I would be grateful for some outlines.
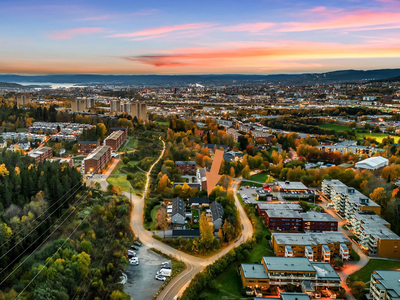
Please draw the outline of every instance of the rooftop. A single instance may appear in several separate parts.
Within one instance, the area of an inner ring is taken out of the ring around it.
[[[289,189],[304,190],[308,190],[308,188],[301,182],[282,181],[281,181],[277,181],[276,184],[277,185],[281,188],[284,189]]]
[[[315,270],[308,259],[309,258],[303,257],[263,257],[263,260],[265,265],[269,272],[272,271],[298,271],[311,272],[315,272]]]
[[[260,210],[294,210],[303,211],[302,207],[297,203],[258,203],[257,206],[258,206]]]
[[[99,146],[88,155],[84,160],[92,159],[97,160],[101,159],[101,158],[107,151],[111,151],[111,147],[109,146]]]
[[[287,245],[285,244],[292,245],[318,245],[338,243],[348,243],[351,241],[341,232],[322,232],[318,233],[272,233],[272,237],[276,242],[277,244],[282,245]]]
[[[106,140],[111,139],[115,140],[119,138],[120,136],[125,134],[125,132],[120,130],[116,131],[115,131],[110,134],[106,139]]]
[[[388,292],[392,299],[400,297],[400,271],[389,271],[375,270],[372,276],[375,280],[379,282],[378,284],[377,284],[380,289],[384,289]]]
[[[380,156],[375,156],[377,157],[371,157],[361,161],[355,163],[355,167],[359,168],[370,169],[375,169],[388,165],[388,159],[385,158]]]
[[[266,272],[264,265],[260,264],[241,264],[241,265],[243,272],[244,277],[247,278],[267,279],[269,278],[268,274]]]

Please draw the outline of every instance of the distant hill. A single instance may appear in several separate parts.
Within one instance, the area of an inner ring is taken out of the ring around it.
[[[400,76],[396,76],[396,77],[387,78],[378,80],[374,80],[373,82],[400,82]]]
[[[23,87],[23,85],[14,83],[6,82],[0,82],[0,88],[9,88],[13,87],[18,88]]]
[[[29,76],[6,74],[0,76],[0,81],[7,82],[14,82],[26,84],[37,83],[67,83],[80,85],[90,84],[137,85],[176,86],[197,83],[205,85],[216,85],[236,83],[264,83],[301,84],[315,84],[347,82],[365,80],[378,80],[400,76],[400,69],[380,69],[378,70],[345,70],[322,73],[288,74],[255,75],[235,74],[207,75],[106,75],[84,74],[76,74],[66,75],[62,74],[56,75],[35,75]]]

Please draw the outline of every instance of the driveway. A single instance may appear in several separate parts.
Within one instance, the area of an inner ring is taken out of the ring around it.
[[[128,277],[128,281],[124,286],[124,291],[130,295],[134,299],[152,299],[158,292],[163,283],[163,282],[155,279],[156,272],[160,270],[160,266],[162,262],[169,261],[163,257],[151,251],[149,247],[143,244],[137,252],[137,257],[139,257],[139,265],[135,266],[129,265],[125,271]]]

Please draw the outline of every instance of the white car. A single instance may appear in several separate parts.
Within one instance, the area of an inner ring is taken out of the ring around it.
[[[134,255],[136,256],[136,252],[132,250],[127,250],[128,255],[129,254]]]
[[[166,277],[161,275],[155,275],[155,279],[162,281],[165,281],[166,279]]]
[[[129,260],[130,265],[139,265],[139,259],[136,257],[132,258]]]

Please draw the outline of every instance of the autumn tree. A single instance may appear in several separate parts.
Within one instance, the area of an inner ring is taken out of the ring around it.
[[[377,187],[379,188],[375,188],[375,190],[369,195],[371,199],[372,200],[381,206],[383,209],[386,208],[388,200],[389,200],[383,187]]]
[[[165,239],[165,231],[168,227],[167,213],[166,208],[165,206],[161,206],[158,210],[156,216],[156,226],[161,229],[163,230],[163,233]]]
[[[162,175],[161,179],[160,179],[158,187],[158,191],[159,193],[163,193],[166,188],[167,188],[169,179],[167,175],[165,174],[163,175]]]
[[[220,183],[223,188],[227,191],[230,185],[231,180],[229,176],[225,175],[222,175],[221,180],[220,178]]]
[[[208,249],[212,246],[214,239],[213,231],[213,227],[210,224],[206,216],[205,212],[204,211],[201,215],[200,220],[200,228],[201,242],[206,249]]]

